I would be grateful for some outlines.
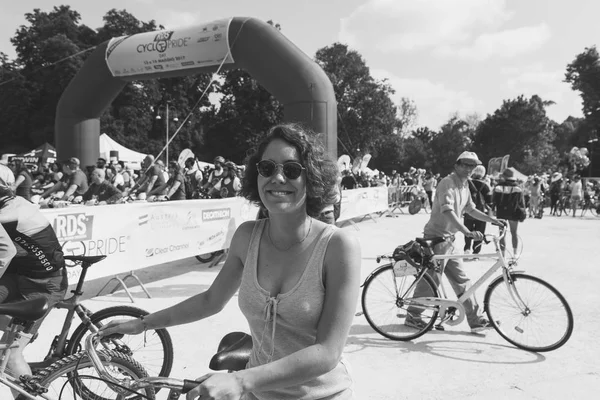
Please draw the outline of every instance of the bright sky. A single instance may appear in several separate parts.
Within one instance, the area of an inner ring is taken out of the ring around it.
[[[94,29],[103,25],[102,17],[110,8],[125,9],[143,22],[152,19],[169,28],[234,16],[248,16],[280,23],[284,34],[312,58],[318,49],[338,41],[345,43],[363,55],[375,78],[387,78],[397,91],[396,100],[407,96],[415,101],[419,111],[418,124],[437,129],[456,111],[462,116],[475,112],[483,117],[499,108],[504,100],[523,94],[527,96],[537,94],[557,103],[548,109],[549,116],[560,123],[569,115],[582,117],[580,97],[563,81],[566,65],[587,47],[597,45],[597,19],[600,14],[600,2],[587,0],[296,0],[168,0],[105,0],[101,1],[79,0],[1,0],[0,27],[0,50],[14,57],[15,53],[9,40],[20,25],[25,23],[24,14],[36,8],[48,11],[55,5],[68,4],[81,14],[83,23]]]

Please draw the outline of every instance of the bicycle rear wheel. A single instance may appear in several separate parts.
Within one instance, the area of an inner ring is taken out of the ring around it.
[[[137,400],[146,398],[151,400],[155,398],[155,393],[152,387],[138,390],[134,393],[125,391],[121,394],[117,394],[109,385],[100,379],[86,352],[81,352],[62,358],[48,367],[37,371],[33,379],[48,389],[47,396],[54,399],[95,400],[122,400],[126,399]],[[110,374],[120,380],[125,379],[140,379],[148,376],[143,367],[135,361],[122,353],[103,350],[98,353],[102,363]],[[19,395],[18,400],[26,400],[25,396]]]
[[[139,335],[120,335],[119,340],[115,340],[103,338],[102,342],[110,348],[131,356],[141,363],[151,376],[159,376],[168,377],[171,371],[174,355],[172,341],[170,335],[166,329],[152,329]],[[125,306],[117,306],[101,310],[93,314],[90,318],[92,323],[98,328],[105,325],[114,320],[136,318],[147,315],[147,311],[135,307]],[[74,332],[70,339],[65,354],[74,354],[82,349],[85,338],[91,332],[83,322]]]
[[[418,306],[413,302],[415,286],[411,288],[416,279],[415,275],[395,276],[392,263],[381,267],[370,276],[365,283],[362,293],[361,305],[365,316],[370,326],[381,335],[391,340],[406,341],[420,337],[432,328],[438,314],[437,310],[433,308]],[[426,274],[419,283],[419,297],[438,297],[436,286],[432,279]],[[407,326],[407,316],[409,321]]]
[[[529,351],[540,352],[552,351],[564,345],[569,339],[572,333],[574,324],[572,312],[565,298],[551,285],[539,278],[521,273],[510,273],[511,279],[507,286],[502,276],[491,283],[485,295],[484,303],[489,320],[498,333],[509,342],[518,347]]]

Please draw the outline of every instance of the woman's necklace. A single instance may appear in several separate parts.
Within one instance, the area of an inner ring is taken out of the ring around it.
[[[309,235],[311,231],[313,218],[308,217],[310,218],[310,223],[309,228],[305,236],[300,241],[294,242],[286,248],[282,248],[278,247],[272,239],[270,234],[270,230],[268,226],[267,228],[267,232],[269,240],[274,247],[279,251],[282,252],[287,251],[293,247],[304,242]]]

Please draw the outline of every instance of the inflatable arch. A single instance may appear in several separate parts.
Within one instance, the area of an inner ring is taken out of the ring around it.
[[[303,122],[322,135],[322,142],[326,150],[333,158],[337,158],[337,113],[335,96],[331,82],[319,66],[271,25],[256,19],[236,17],[186,28],[149,32],[112,39],[99,45],[92,53],[65,90],[58,103],[55,122],[55,141],[58,154],[61,160],[74,156],[80,158],[82,165],[94,165],[99,155],[100,116],[129,81],[162,78],[214,72],[222,65],[222,69],[243,68],[283,104],[285,122]]]

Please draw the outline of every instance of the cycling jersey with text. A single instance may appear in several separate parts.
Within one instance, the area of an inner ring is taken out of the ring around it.
[[[0,205],[0,222],[12,240],[17,250],[17,254],[10,263],[7,272],[11,273],[32,274],[42,276],[46,273],[57,271],[64,267],[63,253],[57,237],[52,227],[37,206],[18,196],[9,199]]]

